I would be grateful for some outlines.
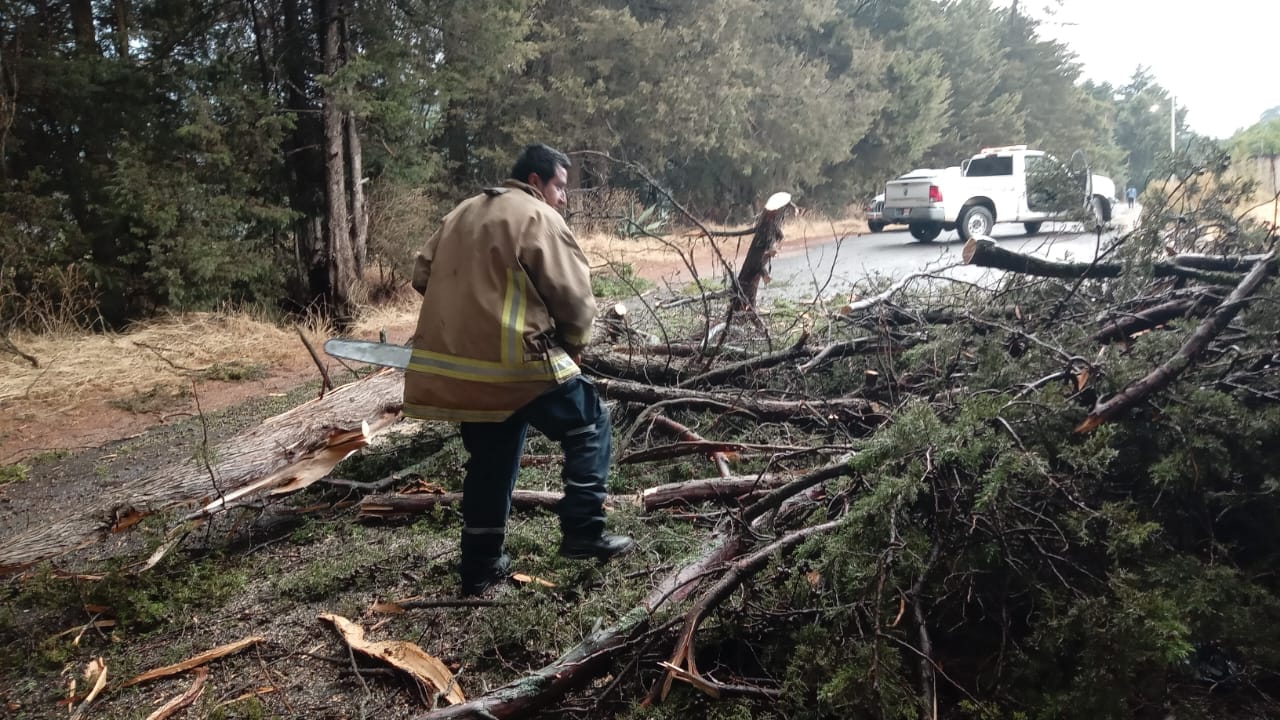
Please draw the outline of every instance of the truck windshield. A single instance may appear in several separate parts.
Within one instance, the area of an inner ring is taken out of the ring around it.
[[[972,177],[1009,176],[1013,174],[1013,158],[1009,156],[1002,157],[996,156],[974,158],[969,162],[966,175]]]

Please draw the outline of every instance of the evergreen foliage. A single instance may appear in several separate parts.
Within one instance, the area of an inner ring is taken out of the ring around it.
[[[68,4],[4,0],[0,31],[0,326],[31,325],[30,299],[76,307],[81,318],[115,326],[163,310],[203,309],[226,302],[303,307],[320,303],[338,312],[360,298],[352,289],[369,264],[400,268],[434,218],[456,200],[504,177],[513,153],[525,142],[544,140],[568,150],[592,149],[644,165],[679,199],[712,220],[747,221],[767,194],[787,188],[806,206],[841,212],[912,166],[953,166],[983,145],[1028,142],[1067,158],[1081,149],[1094,168],[1146,184],[1168,126],[1148,106],[1167,95],[1142,68],[1124,89],[1083,83],[1068,48],[1039,36],[1034,19],[983,0],[814,0],[781,4],[761,0],[424,2],[253,0],[237,3],[78,0]],[[579,186],[628,186],[653,205],[648,186],[597,158],[583,157],[574,175]]]

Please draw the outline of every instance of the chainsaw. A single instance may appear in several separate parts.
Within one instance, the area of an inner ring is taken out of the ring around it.
[[[337,358],[404,370],[408,366],[412,352],[412,345],[398,345],[382,342],[340,338],[326,340],[324,347],[326,353]]]

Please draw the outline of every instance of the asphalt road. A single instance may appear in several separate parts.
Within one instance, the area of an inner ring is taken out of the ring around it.
[[[765,304],[772,298],[784,297],[797,300],[814,298],[820,288],[825,297],[848,291],[853,284],[869,277],[899,278],[914,273],[933,272],[945,277],[985,284],[997,280],[1003,271],[967,266],[951,267],[962,263],[963,242],[954,231],[944,233],[931,243],[916,242],[906,230],[890,229],[881,233],[850,236],[840,240],[825,239],[791,250],[774,258],[772,264],[772,282],[760,294]],[[1072,223],[1046,223],[1039,234],[1028,237],[1020,224],[996,225],[991,237],[1003,248],[1056,260],[1091,261],[1099,245],[1098,235]],[[1129,210],[1122,204],[1117,209],[1112,228],[1102,234],[1102,248],[1118,232],[1128,228],[1138,216],[1139,209]]]

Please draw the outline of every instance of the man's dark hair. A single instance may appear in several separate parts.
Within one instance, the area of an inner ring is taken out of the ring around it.
[[[570,159],[563,153],[547,145],[539,143],[526,146],[517,159],[511,171],[511,177],[522,182],[528,182],[530,175],[536,173],[542,181],[546,181],[554,177],[559,166],[567,169],[572,166]]]

